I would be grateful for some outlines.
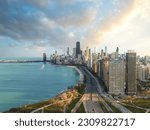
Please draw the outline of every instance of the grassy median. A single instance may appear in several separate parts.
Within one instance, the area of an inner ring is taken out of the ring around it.
[[[109,105],[113,112],[114,113],[122,113],[119,109],[114,106],[113,103],[108,100],[105,99],[105,102]]]
[[[135,106],[123,105],[125,107],[129,110],[134,113],[145,113],[146,111],[146,110],[134,107]]]
[[[105,113],[109,113],[109,112],[101,101],[99,101],[99,103],[101,107],[103,112]]]
[[[77,113],[86,113],[85,110],[83,103],[82,102],[78,110],[77,109]]]
[[[125,108],[126,107],[131,111],[134,113],[144,113],[147,111],[144,109],[150,109],[150,98],[145,99],[143,98],[129,98],[127,99],[126,99],[122,102],[125,104]],[[136,108],[139,107],[141,108]]]

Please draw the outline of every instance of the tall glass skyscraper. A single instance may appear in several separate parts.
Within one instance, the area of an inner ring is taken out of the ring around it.
[[[80,42],[78,42],[80,41],[76,42],[76,59],[81,52],[80,47]]]
[[[136,78],[137,80],[136,75],[136,53],[131,51],[127,53],[126,56],[126,93],[129,94],[133,95],[137,93],[137,83]]]

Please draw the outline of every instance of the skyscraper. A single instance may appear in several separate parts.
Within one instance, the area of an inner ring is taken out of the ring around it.
[[[110,61],[109,68],[109,92],[110,94],[119,95],[124,95],[125,83],[125,64],[124,60],[115,59],[115,60]]]
[[[129,94],[133,95],[137,93],[137,89],[136,74],[136,53],[132,51],[129,51],[126,55],[126,93]]]
[[[103,60],[104,56],[104,52],[102,48],[101,53],[101,57]]]
[[[43,61],[46,62],[46,53],[43,53]]]
[[[116,50],[117,53],[119,53],[119,47],[117,47]]]
[[[110,60],[107,58],[100,60],[100,77],[103,81],[105,84],[105,85],[107,88],[107,90],[109,86],[108,82],[109,78],[109,64]]]
[[[89,55],[89,51],[87,46],[86,48],[86,56],[88,59]]]
[[[69,55],[69,46],[67,49],[67,55]]]
[[[117,47],[116,50],[115,54],[115,58],[118,58],[119,54],[119,47]]]
[[[107,46],[105,46],[105,56],[107,56]]]
[[[148,63],[149,61],[150,63],[150,56],[145,56],[144,59],[144,64],[147,65]]]
[[[88,53],[90,57],[91,53],[91,49],[87,50],[90,52]]]
[[[76,48],[73,48],[73,56],[75,59],[76,55]]]
[[[143,80],[147,80],[149,75],[149,70],[147,66],[138,64],[137,67],[137,79],[141,81]]]
[[[76,58],[78,58],[78,56],[81,52],[80,47],[80,42],[76,42]]]

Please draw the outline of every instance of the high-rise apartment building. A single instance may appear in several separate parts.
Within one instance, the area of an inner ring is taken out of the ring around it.
[[[150,56],[145,56],[144,59],[144,63],[146,66],[149,62],[150,64]]]
[[[137,78],[139,81],[146,80],[148,79],[149,75],[149,70],[148,66],[138,64],[137,69]]]
[[[125,85],[125,64],[124,60],[116,59],[111,61],[110,60],[109,67],[109,92],[110,94],[119,95],[124,95]]]
[[[76,55],[76,48],[73,48],[73,56],[75,59]]]
[[[105,58],[107,59],[103,59],[98,62],[100,62],[99,65],[100,65],[99,68],[99,72],[100,74],[99,75],[101,79],[102,79],[104,83],[108,90],[109,84],[108,85],[109,77],[109,59]]]
[[[126,93],[129,94],[133,95],[137,93],[137,83],[136,68],[136,53],[132,51],[129,51],[126,55]]]

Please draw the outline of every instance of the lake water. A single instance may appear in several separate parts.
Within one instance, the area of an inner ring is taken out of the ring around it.
[[[79,80],[79,74],[72,68],[65,66],[60,66],[54,65],[47,63],[46,64],[40,63],[0,63],[0,112],[5,111],[13,107],[18,107],[27,104],[35,103],[44,100],[51,98],[55,96],[60,92],[64,90],[69,86],[74,86]]]

